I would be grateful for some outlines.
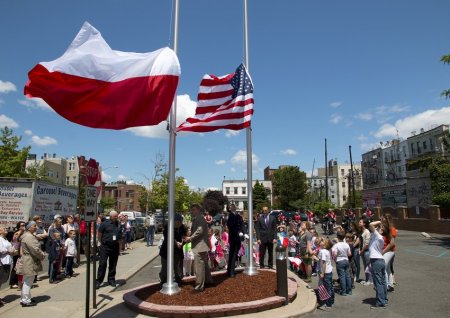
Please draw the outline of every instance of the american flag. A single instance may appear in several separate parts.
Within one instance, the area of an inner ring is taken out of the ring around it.
[[[241,64],[234,73],[219,77],[212,75],[205,75],[201,81],[197,101],[198,99],[195,117],[188,118],[185,122],[178,127],[176,131],[207,132],[223,128],[233,130],[239,130],[250,126],[253,112],[253,85],[250,77],[246,70],[245,66]]]

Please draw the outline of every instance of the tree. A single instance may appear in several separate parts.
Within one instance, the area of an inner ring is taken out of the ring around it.
[[[112,197],[102,197],[99,204],[102,209],[105,210],[113,209],[115,206],[116,200]]]
[[[47,181],[49,180],[48,175],[48,169],[45,164],[45,162],[41,164],[37,163],[39,162],[35,162],[31,164],[26,168],[27,177],[32,179],[39,180]]]
[[[300,199],[304,199],[307,191],[307,186],[306,173],[300,170],[299,167],[293,166],[288,166],[277,170],[273,175],[273,192],[276,199],[276,205],[278,209],[289,210],[293,208],[290,203]]]
[[[253,188],[253,208],[257,211],[261,211],[264,206],[271,208],[271,205],[269,197],[270,195],[270,190],[265,188],[261,182],[260,184],[257,180]]]
[[[432,163],[428,167],[430,174],[431,182],[431,186],[433,194],[433,198],[432,199],[433,203],[441,206],[446,208],[450,207],[450,163],[448,159],[444,157],[434,157]]]
[[[355,193],[355,208],[360,207],[362,207],[362,194],[360,190],[356,190]],[[344,203],[343,208],[350,209],[348,208],[352,208],[353,202],[353,193],[354,192],[350,191],[347,201]]]
[[[449,55],[445,55],[441,57],[441,62],[443,62],[445,64],[450,64],[450,53]],[[444,90],[441,94],[441,96],[448,98],[450,98],[450,89],[448,89]]]
[[[168,211],[168,185],[169,173],[163,173],[160,179],[153,181],[152,186],[152,192],[151,196],[152,206],[156,209],[161,209],[164,211]],[[191,197],[191,192],[184,178],[180,176],[176,178],[175,183],[175,212],[183,212],[188,210]]]
[[[13,177],[18,178],[23,177],[27,177],[28,175],[25,169],[25,162],[31,148],[30,146],[19,149],[19,143],[23,137],[15,136],[13,134],[13,130],[5,126],[0,132],[1,133],[0,140],[0,177]]]
[[[228,197],[224,196],[222,192],[217,190],[208,190],[205,195],[203,199],[203,206],[206,211],[207,211],[213,216],[223,211],[224,205],[228,204]]]

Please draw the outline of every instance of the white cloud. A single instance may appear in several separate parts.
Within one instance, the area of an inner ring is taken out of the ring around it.
[[[356,139],[361,142],[366,141],[368,140],[368,136],[367,138],[366,136],[362,134],[360,135],[356,138]]]
[[[0,93],[4,93],[15,92],[17,91],[16,85],[11,82],[7,81],[4,81],[0,80]]]
[[[130,178],[124,175],[121,174],[117,176],[117,180],[124,180],[124,181],[129,179]]]
[[[18,123],[14,120],[13,119],[8,117],[5,115],[1,114],[0,117],[0,127],[2,128],[6,126],[10,128],[15,128],[19,127]]]
[[[176,125],[177,127],[189,117],[193,117],[195,113],[196,103],[197,102],[190,99],[189,95],[185,94],[186,95],[177,95],[177,116]],[[169,134],[167,130],[167,123],[168,122],[164,121],[159,124],[155,126],[147,126],[137,127],[126,129],[129,131],[138,136],[149,138],[168,138]]]
[[[217,165],[224,165],[226,162],[226,160],[225,160],[221,159],[223,160],[216,160],[215,163]]]
[[[233,173],[237,172],[236,171],[236,168],[233,167],[229,170]]]
[[[356,119],[364,120],[365,121],[369,121],[373,119],[374,115],[368,112],[364,113],[360,113],[356,115],[355,116]]]
[[[6,102],[2,99],[0,99],[0,105],[6,104],[4,103]]]
[[[330,105],[332,108],[336,108],[341,106],[342,104],[342,102],[338,101],[330,103]]]
[[[231,162],[234,164],[241,165],[245,166],[247,163],[247,154],[246,150],[240,150],[235,153],[235,155],[231,158]],[[252,165],[256,167],[258,165],[259,161],[260,160],[258,156],[253,153],[252,156]]]
[[[225,134],[226,137],[229,138],[239,135],[241,131],[239,130],[227,130]]]
[[[284,155],[288,155],[290,156],[295,155],[298,153],[293,149],[284,149],[286,150],[281,150],[281,154]]]
[[[39,98],[25,98],[27,99],[18,100],[18,103],[29,108],[36,109],[51,111],[54,111],[43,99]]]
[[[102,181],[107,182],[108,182],[113,178],[111,177],[113,176],[109,175],[103,171],[101,173],[103,174],[101,175]]]
[[[382,105],[375,108],[375,112],[380,115],[390,114],[394,114],[406,112],[410,110],[410,106],[397,104],[395,104],[391,106]]]
[[[33,132],[30,130],[25,130],[24,133],[29,136],[33,135]]]
[[[334,124],[337,124],[343,120],[343,117],[337,114],[333,114],[332,116],[331,114],[330,122]]]
[[[42,138],[36,135],[33,135],[31,139],[32,143],[38,146],[42,146],[57,145],[57,140],[51,137],[47,136],[42,137]]]
[[[380,147],[380,144],[377,142],[373,143],[361,143],[360,145],[360,149],[366,152],[367,151],[369,151]]]
[[[421,128],[428,130],[433,126],[450,123],[450,107],[444,107],[440,109],[435,109],[429,110],[397,120],[394,124],[383,124],[373,135],[378,138],[389,137],[396,137],[398,131],[398,136],[405,138],[409,137],[413,131],[419,132]]]

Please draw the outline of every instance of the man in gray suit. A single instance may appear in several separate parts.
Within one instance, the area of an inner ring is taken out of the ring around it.
[[[208,261],[208,252],[210,249],[208,235],[208,226],[206,221],[201,212],[201,207],[197,204],[193,204],[190,209],[192,217],[191,236],[185,239],[187,242],[191,242],[193,254],[194,254],[194,267],[196,278],[196,284],[194,290],[200,292],[204,290],[205,284],[213,284],[213,280],[211,274]]]

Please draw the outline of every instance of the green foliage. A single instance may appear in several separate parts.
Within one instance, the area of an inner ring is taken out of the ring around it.
[[[221,191],[213,190],[208,190],[205,195],[203,199],[203,206],[205,210],[209,212],[212,216],[216,215],[218,213],[223,211],[225,205],[228,204],[228,199]]]
[[[322,215],[322,216],[327,213],[328,209],[333,208],[334,208],[334,206],[331,202],[323,200],[323,201],[316,202],[313,209],[317,215]]]
[[[360,207],[362,207],[362,195],[361,191],[357,190],[355,192],[355,198],[356,196],[355,203],[355,208]],[[351,190],[347,200],[343,206],[343,208],[347,208],[346,209],[354,207],[353,206],[353,193]]]
[[[0,130],[1,134],[0,139],[0,177],[13,177],[17,178],[24,177],[29,177],[25,169],[25,162],[31,148],[30,146],[19,149],[19,142],[21,141],[21,137],[13,135],[13,130],[5,126],[4,128]]]
[[[450,207],[450,161],[446,158],[441,157],[437,157],[433,159],[433,163],[429,165],[429,169],[431,181],[431,186],[433,194],[433,203],[444,207]]]
[[[300,170],[299,167],[289,166],[277,170],[273,175],[273,191],[276,198],[276,207],[280,209],[287,210],[292,210],[290,203],[300,199],[304,199],[307,191],[307,186],[306,173]]]
[[[112,197],[106,197],[101,199],[99,204],[102,209],[105,210],[109,210],[114,208],[115,206],[116,200]]]
[[[48,173],[48,168],[44,165],[46,164],[39,164],[38,162],[34,162],[26,168],[27,177],[33,179],[38,180],[49,181],[49,179],[47,175]]]
[[[270,199],[270,190],[265,188],[261,182],[260,184],[257,180],[253,188],[253,209],[257,211],[261,211],[264,206],[271,208]]]
[[[441,62],[443,62],[445,64],[450,64],[450,55],[445,55],[441,57]],[[450,89],[447,89],[442,92],[441,91],[441,96],[446,98],[450,98]]]
[[[164,211],[168,211],[168,186],[169,172],[162,174],[160,179],[152,181],[152,191],[150,195],[151,209],[161,209]],[[175,212],[184,212],[188,210],[192,199],[191,192],[183,177],[176,177],[175,184]]]

